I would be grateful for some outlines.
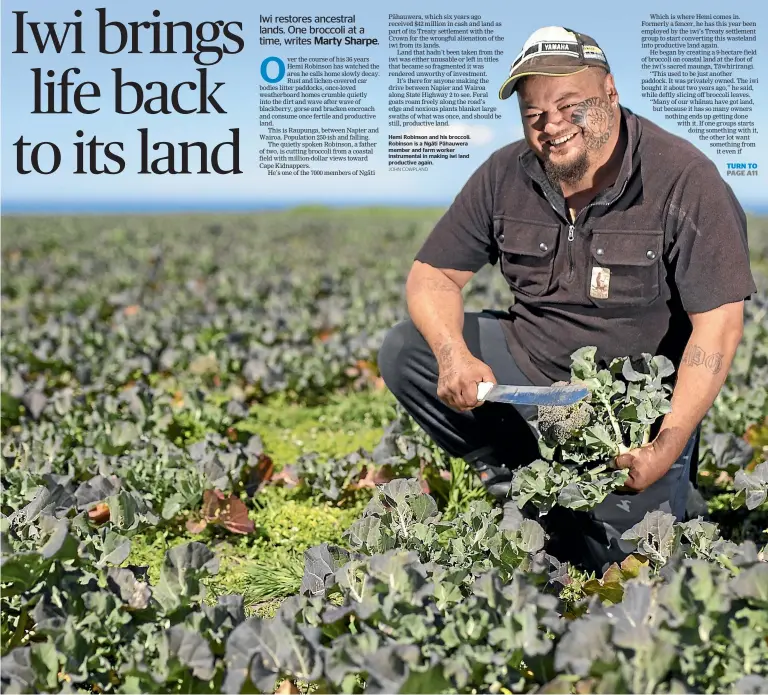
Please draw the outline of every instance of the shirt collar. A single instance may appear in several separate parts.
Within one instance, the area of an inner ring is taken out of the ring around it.
[[[641,123],[634,113],[626,107],[620,106],[622,125],[626,127],[627,141],[621,167],[615,183],[597,195],[594,202],[612,202],[619,197],[627,182],[639,166],[638,150],[642,131]],[[540,185],[553,206],[557,205],[561,211],[565,209],[565,202],[561,190],[554,188],[547,178],[542,165],[538,158],[529,147],[519,155],[520,164],[527,175],[533,180]]]

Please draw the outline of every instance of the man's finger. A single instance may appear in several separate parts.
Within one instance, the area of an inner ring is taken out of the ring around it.
[[[634,462],[634,457],[630,454],[622,454],[614,459],[615,464],[618,469],[626,469],[631,468]]]
[[[460,389],[460,395],[459,397],[463,407],[468,408],[474,407],[478,403],[477,396],[477,382],[473,381],[462,382]]]
[[[452,401],[455,408],[461,411],[466,410],[467,406],[461,387],[457,386],[452,392]]]
[[[630,470],[630,473],[621,488],[616,491],[623,493],[635,493],[639,491],[639,489],[636,483],[634,478],[633,471]]]
[[[451,390],[446,387],[439,395],[440,400],[445,404],[452,408],[456,407],[455,400],[453,394]]]

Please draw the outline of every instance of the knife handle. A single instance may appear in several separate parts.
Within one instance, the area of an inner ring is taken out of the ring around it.
[[[495,385],[491,382],[479,382],[477,386],[477,400],[480,401],[484,400],[493,387]]]

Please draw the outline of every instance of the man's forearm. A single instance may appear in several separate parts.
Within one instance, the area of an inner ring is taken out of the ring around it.
[[[694,328],[689,340],[678,371],[677,381],[671,401],[672,410],[664,418],[657,438],[658,442],[676,458],[681,454],[694,431],[712,405],[725,380],[741,337],[741,328],[724,326],[721,331],[714,331],[711,326]]]
[[[425,266],[412,273],[409,277],[406,289],[406,296],[409,313],[414,324],[424,337],[438,360],[456,349],[466,349],[466,344],[463,337],[464,310],[462,293],[459,286],[439,270]]]

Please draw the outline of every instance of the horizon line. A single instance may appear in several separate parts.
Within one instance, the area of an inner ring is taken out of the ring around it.
[[[231,213],[252,213],[300,208],[340,208],[344,209],[381,207],[390,208],[440,208],[449,206],[453,199],[447,200],[399,201],[392,200],[344,201],[295,200],[279,202],[273,201],[212,201],[205,203],[169,199],[152,202],[142,201],[80,201],[76,202],[60,201],[13,201],[0,203],[0,215],[44,215],[113,214],[149,214],[172,213],[180,214]]]
[[[174,213],[173,214],[253,213],[301,208],[355,209],[359,208],[440,208],[449,206],[454,198],[443,200],[401,201],[394,200],[332,201],[295,200],[278,202],[274,201],[241,201],[223,200],[198,203],[194,201],[167,199],[149,202],[145,201],[6,201],[0,202],[0,215],[32,216],[37,215],[77,215],[104,214],[109,215]],[[768,201],[739,201],[747,214],[768,214]]]

